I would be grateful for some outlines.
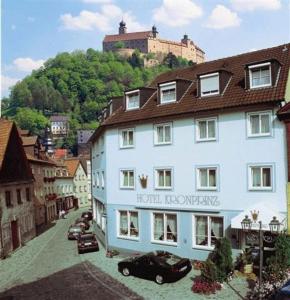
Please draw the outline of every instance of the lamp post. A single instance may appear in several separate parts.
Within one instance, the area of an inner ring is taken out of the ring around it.
[[[273,237],[264,236],[262,229],[262,221],[259,221],[259,259],[259,299],[262,299],[261,289],[262,285],[262,279],[263,259],[263,241],[269,242],[273,242],[274,241]],[[270,231],[273,235],[273,233],[277,234],[279,232],[281,223],[279,222],[275,216],[274,216],[270,223],[269,224]],[[243,231],[247,232],[251,230],[252,226],[252,220],[246,215],[244,219],[241,222],[241,226]],[[257,241],[257,236],[255,235],[251,235],[250,238],[253,242]]]

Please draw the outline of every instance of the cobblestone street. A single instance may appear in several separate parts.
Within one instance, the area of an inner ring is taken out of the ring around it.
[[[153,282],[133,277],[124,277],[117,270],[117,264],[121,257],[105,258],[105,250],[100,246],[101,251],[78,255],[75,241],[68,241],[66,236],[69,225],[80,215],[81,210],[69,213],[67,219],[57,221],[54,226],[28,243],[5,260],[0,261],[0,300],[36,299],[41,300],[64,299],[77,300],[89,298],[96,299],[170,299],[215,299],[243,299],[247,291],[245,278],[236,278],[231,282],[231,286],[227,285],[216,295],[206,296],[193,294],[191,290],[193,279],[199,272],[193,270],[184,278],[177,282],[160,286]]]

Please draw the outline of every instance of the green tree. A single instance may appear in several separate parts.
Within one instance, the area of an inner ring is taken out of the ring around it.
[[[118,41],[114,44],[114,48],[117,49],[125,48],[125,43],[122,41]]]
[[[31,91],[28,86],[26,80],[22,80],[24,81],[17,82],[15,86],[12,88],[10,96],[10,100],[11,106],[15,108],[20,107],[31,106],[32,104],[32,95]]]

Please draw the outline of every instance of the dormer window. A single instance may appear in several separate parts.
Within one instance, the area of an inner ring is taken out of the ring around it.
[[[265,63],[256,65],[249,66],[250,86],[250,88],[257,88],[271,86],[271,63],[269,62]]]
[[[160,102],[161,104],[165,104],[173,102],[176,102],[176,82],[170,82],[168,83],[160,84]]]
[[[209,74],[200,76],[200,84],[201,94],[200,92],[201,97],[209,96],[219,94],[219,73],[211,73],[213,74]]]
[[[128,110],[139,109],[140,103],[140,97],[139,90],[135,90],[126,93],[126,110]]]

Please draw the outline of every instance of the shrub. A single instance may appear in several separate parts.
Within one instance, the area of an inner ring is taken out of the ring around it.
[[[206,281],[212,283],[216,282],[218,279],[217,268],[213,261],[209,258],[202,264],[201,269],[201,277]]]
[[[216,291],[221,289],[221,284],[216,282],[211,282],[207,281],[202,278],[196,278],[192,287],[192,291],[195,293],[204,294],[214,294]]]

